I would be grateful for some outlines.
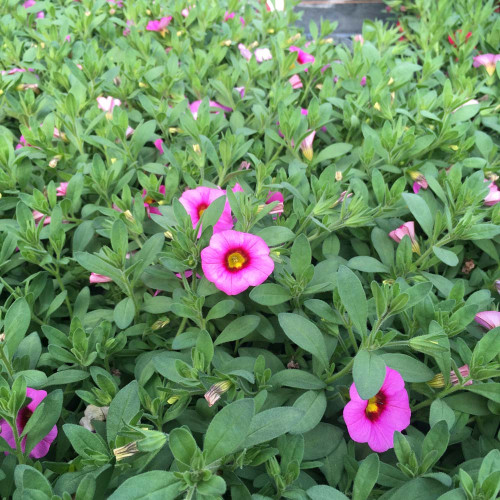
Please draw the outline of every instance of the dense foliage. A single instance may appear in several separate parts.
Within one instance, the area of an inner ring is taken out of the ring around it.
[[[500,488],[500,192],[497,182],[500,171],[500,20],[494,0],[387,0],[394,23],[366,22],[350,48],[332,42],[332,23],[311,24],[309,38],[297,31],[293,5],[277,0],[222,1],[70,0],[35,1],[0,0],[0,366],[0,496],[18,499],[301,499],[495,499]]]

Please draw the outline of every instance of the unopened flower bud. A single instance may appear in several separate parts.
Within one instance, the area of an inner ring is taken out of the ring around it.
[[[174,134],[172,133],[177,133],[181,132],[181,129],[180,129],[176,127],[170,127],[168,130],[169,133]]]
[[[141,88],[147,88],[148,86],[147,84],[143,82],[139,82],[138,86]]]
[[[91,12],[90,11],[86,11],[85,14],[85,16],[89,17],[91,14]]]
[[[177,32],[177,37],[179,37],[184,33],[182,32],[184,31],[180,30],[178,31]]]
[[[153,323],[152,327],[152,330],[158,330],[162,328],[163,328],[170,323],[170,319],[168,318],[162,318],[164,319],[160,319]]]
[[[249,45],[248,49],[252,49],[258,47],[259,44],[258,41],[255,41]]]
[[[443,333],[438,333],[436,334],[429,334],[417,336],[412,338],[408,340],[410,348],[419,352],[432,356],[438,355],[443,352],[447,351],[447,346],[439,344],[439,340],[443,339],[448,336]]]
[[[201,154],[201,149],[199,144],[193,144],[193,151],[197,154]]]
[[[208,403],[209,407],[213,406],[220,398],[222,394],[228,391],[232,385],[231,381],[226,380],[226,381],[219,382],[211,386],[209,390],[204,395],[204,397]]]
[[[40,46],[43,50],[45,48],[45,44],[46,43],[42,42],[41,41]]]
[[[275,30],[271,28],[266,31],[270,34],[274,34]]]
[[[431,387],[436,388],[441,388],[445,387],[444,377],[441,372],[433,377],[427,384]],[[458,369],[459,373],[462,378],[466,378],[470,376],[470,371],[468,365],[464,365]],[[460,380],[453,369],[450,373],[450,381],[453,386],[456,386],[460,384]],[[473,381],[469,380],[463,384],[465,386],[472,385]]]
[[[334,43],[334,39],[330,37],[331,38],[325,38],[327,39],[320,40],[320,44],[332,44]]]
[[[387,85],[389,86],[393,84],[394,83],[394,79],[391,77],[388,82]]]
[[[0,342],[4,342],[6,337],[5,334],[6,333],[2,333],[1,335],[0,333]]]
[[[297,33],[291,37],[287,40],[287,43],[288,45],[293,43],[300,39],[301,38],[301,34],[299,33]]]
[[[113,8],[112,7],[109,11],[110,15],[114,15],[116,12],[117,11]]]
[[[173,239],[173,236],[171,232],[169,231],[165,231],[164,234],[165,237],[169,239]]]
[[[57,155],[50,160],[49,165],[50,168],[55,168],[62,157],[59,155]]]
[[[111,158],[111,164],[113,164],[118,160],[116,158]]]
[[[134,222],[135,220],[130,210],[126,210],[124,213],[126,219],[131,222]]]
[[[226,40],[225,40],[221,42],[220,43],[221,46],[225,46],[227,47],[231,45],[232,43],[233,42],[229,39],[228,39]]]
[[[138,451],[145,452],[150,452],[159,450],[165,445],[167,440],[167,436],[162,432],[149,430],[144,430],[145,437],[137,442]]]
[[[113,449],[113,453],[116,458],[117,461],[119,461],[132,456],[139,452],[136,441],[129,443],[128,444],[118,448]]]
[[[335,180],[338,182],[342,181],[343,177],[343,175],[341,171],[336,171],[335,174]]]
[[[379,103],[377,102],[375,102],[374,106],[373,106],[375,110],[380,111],[381,111],[381,107]]]
[[[175,395],[173,396],[171,396],[168,400],[167,398],[167,403],[171,405],[178,401],[179,400],[179,396]]]

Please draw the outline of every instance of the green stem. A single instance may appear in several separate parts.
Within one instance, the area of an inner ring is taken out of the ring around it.
[[[358,351],[358,346],[352,327],[352,325],[348,324],[347,323],[346,327],[348,331],[351,342],[355,352],[357,353]]]
[[[15,418],[14,421],[14,425],[11,425],[13,432],[16,447],[16,451],[15,453],[18,459],[19,464],[25,464],[25,459],[21,446],[21,441],[17,427],[17,421],[16,423],[17,418]]]
[[[440,399],[458,390],[462,389],[462,386],[458,385],[457,385],[444,390],[438,394],[433,398],[429,398],[414,406],[411,410],[413,412],[423,408],[432,404],[432,402],[436,400],[436,399]]]
[[[183,318],[182,318],[181,322],[175,336],[177,336],[181,333],[182,333],[184,329],[187,322],[187,318],[185,317]]]
[[[66,292],[65,302],[69,312],[70,318],[72,318],[73,314],[72,307],[66,290],[60,275],[60,271],[59,264],[56,264],[56,268],[54,274],[55,278],[58,283],[61,290],[61,292]]]
[[[6,356],[4,352],[3,346],[4,345],[0,346],[0,358],[4,364],[11,380],[13,380],[14,372],[14,371],[10,362]]]
[[[335,380],[343,376],[348,373],[351,369],[354,363],[354,358],[352,358],[349,362],[342,370],[337,373],[326,379],[326,383],[331,383]]]

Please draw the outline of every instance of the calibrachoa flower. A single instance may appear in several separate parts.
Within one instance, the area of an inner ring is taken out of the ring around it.
[[[316,133],[317,132],[313,131],[300,143],[300,148],[304,156],[307,160],[311,161],[313,157],[313,141]]]
[[[284,0],[267,0],[266,3],[266,10],[269,12],[280,11],[284,11]]]
[[[428,188],[428,184],[424,175],[417,171],[410,171],[409,174],[413,181],[414,180],[413,186],[413,190],[415,194],[418,194],[421,188],[426,189]]]
[[[201,100],[197,100],[190,104],[189,108],[195,120],[197,119],[198,113],[199,108],[202,102]],[[218,108],[226,112],[231,112],[232,108],[225,106],[224,106],[220,104],[215,101],[210,100],[209,103],[210,108]],[[214,110],[214,114],[218,114],[219,112]]]
[[[386,366],[386,376],[380,391],[373,397],[368,400],[362,400],[357,391],[354,382],[350,388],[350,402],[344,407],[343,416],[351,439],[360,443],[366,443],[374,452],[383,452],[394,447],[394,432],[404,430],[410,423],[411,411],[409,405],[408,393],[405,389],[403,378],[398,372]]]
[[[203,213],[213,201],[226,194],[225,190],[201,186],[184,192],[179,199],[180,202],[184,207],[192,220],[193,228],[195,228]],[[233,227],[233,221],[231,213],[231,209],[227,199],[224,208],[220,218],[214,226],[214,233],[225,231]],[[201,235],[201,227],[198,237]]]
[[[434,388],[441,388],[445,387],[444,377],[441,372],[433,377],[427,384]],[[458,368],[458,370],[462,378],[467,378],[470,374],[469,365],[463,365],[462,367]],[[450,371],[450,381],[453,386],[459,385],[459,380],[454,370]],[[473,381],[469,380],[463,384],[465,386],[472,385]]]
[[[455,38],[456,40],[457,38],[457,33],[462,33],[462,31],[460,28],[458,31],[454,33],[455,40],[451,35],[448,36],[448,40],[449,42],[452,46],[456,46]],[[472,36],[472,32],[468,32],[465,38],[465,42],[467,42],[470,37]]]
[[[261,284],[267,279],[274,269],[274,263],[269,255],[270,249],[262,238],[253,234],[229,230],[213,234],[209,246],[201,251],[202,268],[206,278],[227,295],[236,295],[244,291],[251,286],[257,286]]]
[[[360,82],[361,87],[362,86],[365,86],[366,84],[366,80],[367,82],[366,76],[363,76]]]
[[[224,16],[224,20],[226,23],[229,19],[233,19],[236,15],[236,13],[234,12],[230,12],[226,11]],[[243,27],[244,25],[245,27],[245,21],[240,15],[239,19]]]
[[[59,196],[65,196],[67,191],[67,188],[69,183],[67,182],[61,182],[57,188],[56,191],[56,195]]]
[[[249,49],[248,50],[244,44],[240,43],[238,46],[238,50],[239,49],[242,56],[248,61],[252,58],[252,53]]]
[[[487,206],[492,206],[500,202],[500,191],[495,183],[496,182],[491,182],[488,187],[489,188],[489,192],[485,198],[484,199],[484,204]],[[489,182],[486,179],[485,182]]]
[[[485,311],[478,313],[475,317],[475,321],[480,325],[489,330],[500,326],[500,312],[496,311]]]
[[[303,85],[299,75],[295,74],[288,80],[291,85],[293,89],[299,89],[303,87]]]
[[[170,23],[172,19],[172,16],[166,16],[168,17],[163,17],[159,20],[155,20],[149,21],[146,27],[146,30],[159,32],[162,36],[165,36],[166,29],[167,27]]]
[[[215,384],[211,386],[209,390],[204,394],[204,397],[208,403],[209,407],[213,406],[220,398],[223,393],[227,392],[230,388],[232,384],[230,381],[223,381]]]
[[[274,214],[282,215],[284,208],[283,204],[284,200],[283,193],[276,191],[277,192],[269,191],[267,200],[266,200],[265,204],[270,204],[274,202],[279,202],[277,206],[269,213]]]
[[[37,408],[47,396],[47,392],[43,390],[36,390],[28,387],[26,390],[26,396],[31,399],[27,406],[23,407],[18,413],[16,420],[17,429],[20,436],[32,415]],[[36,459],[44,457],[49,451],[50,446],[57,436],[58,433],[57,426],[54,426],[44,438],[38,442],[29,455],[32,458]],[[16,449],[16,445],[12,428],[5,420],[0,420],[1,431],[0,436],[5,439],[12,449]],[[24,453],[27,440],[26,435],[21,442],[21,448]]]
[[[35,223],[36,224],[37,224],[41,221],[43,217],[45,217],[43,224],[44,226],[49,224],[51,220],[51,217],[49,216],[45,216],[46,215],[36,210],[33,210],[32,212]]]
[[[260,63],[267,60],[271,60],[272,59],[272,55],[271,51],[267,48],[257,48],[254,53],[256,59],[258,63]]]
[[[89,279],[90,284],[110,282],[113,281],[110,277],[96,273],[91,273]]]
[[[294,46],[290,46],[289,51],[292,52],[297,52],[297,62],[300,64],[314,63],[315,59],[314,56],[304,51],[298,47]],[[305,71],[308,71],[308,68],[305,68]]]
[[[160,138],[154,141],[154,145],[160,153],[161,154],[165,153],[164,152],[163,147],[163,139]]]
[[[98,108],[106,112],[106,117],[110,120],[112,117],[112,113],[115,106],[121,106],[121,101],[110,96],[106,97],[101,96],[96,99],[98,103]]]
[[[147,213],[150,218],[150,214],[154,214],[161,215],[161,213],[157,207],[153,206],[153,204],[157,202],[151,196],[147,196],[147,192],[145,188],[142,193],[142,197],[144,198],[144,207],[146,207],[146,211]],[[166,186],[162,184],[159,188],[158,192],[163,195],[165,195],[166,190]]]
[[[473,62],[473,66],[477,68],[477,67],[484,66],[488,74],[492,76],[495,71],[497,62],[500,61],[500,54],[493,54],[485,54],[479,55],[474,57]]]
[[[404,236],[409,236],[411,240],[412,251],[420,255],[420,248],[415,236],[414,221],[410,221],[405,223],[398,228],[390,232],[389,235],[392,239],[398,243],[402,240]]]
[[[235,90],[239,93],[241,98],[244,98],[245,94],[245,87],[243,86],[239,87],[234,87],[234,91]]]
[[[495,282],[495,286],[498,293],[500,294],[500,280],[496,280]]]
[[[354,37],[354,42],[356,42],[360,43],[361,47],[364,43],[364,38],[362,34],[356,34]]]

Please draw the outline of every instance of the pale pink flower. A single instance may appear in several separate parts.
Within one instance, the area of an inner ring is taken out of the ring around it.
[[[36,210],[33,210],[32,213],[35,224],[37,224],[45,217],[43,224],[44,226],[49,224],[51,220],[51,217],[44,214]]]
[[[43,390],[37,390],[27,387],[25,396],[31,400],[27,405],[20,409],[17,415],[16,424],[18,435],[21,435],[36,409],[43,401],[47,397],[47,392]],[[57,436],[58,432],[56,424],[49,431],[35,446],[28,456],[34,459],[38,459],[44,457],[49,451],[50,446]],[[6,420],[0,420],[1,431],[0,435],[8,444],[12,449],[16,449],[16,442],[13,430]],[[23,436],[21,443],[21,451],[25,451],[27,436]]]
[[[192,9],[196,6],[194,4],[190,6],[189,6],[186,8],[182,9],[181,14],[183,17],[187,18],[191,9]]]
[[[239,93],[241,98],[244,98],[245,94],[245,87],[243,86],[239,87],[234,87],[235,90]]]
[[[406,429],[410,423],[411,413],[408,396],[403,379],[398,372],[386,366],[386,376],[380,391],[373,397],[368,400],[363,400],[359,395],[354,382],[351,386],[349,391],[351,400],[344,406],[343,416],[351,439],[360,443],[367,443],[372,450],[379,453],[394,447],[394,432]]]
[[[127,27],[124,29],[122,33],[125,37],[129,35],[131,31],[129,27],[134,25],[134,21],[132,20],[127,20],[126,23]]]
[[[250,163],[246,161],[242,161],[238,169],[239,170],[249,170],[251,166],[251,164]]]
[[[271,60],[272,58],[272,54],[268,48],[257,48],[254,53],[256,59],[258,63],[260,63],[267,60]]]
[[[495,281],[495,286],[498,293],[500,294],[500,279]]]
[[[135,131],[132,127],[128,126],[126,130],[126,138],[130,137],[134,132]]]
[[[98,108],[106,112],[111,113],[116,106],[121,106],[121,101],[110,96],[106,97],[101,96],[96,99],[98,103]]]
[[[167,27],[170,23],[172,19],[172,16],[166,16],[168,17],[163,17],[159,20],[155,20],[149,21],[146,27],[146,30],[150,31],[154,31],[162,33],[164,33]]]
[[[67,35],[65,38],[65,39],[67,42],[71,42],[71,35]]]
[[[179,200],[186,210],[190,217],[194,229],[197,225],[203,213],[210,205],[213,201],[226,194],[225,190],[201,186],[194,189],[184,191]],[[212,229],[216,233],[230,229],[234,226],[229,203],[227,199],[221,216]],[[200,226],[198,237],[201,236],[202,229]]]
[[[473,62],[473,66],[476,67],[484,66],[488,74],[492,76],[495,71],[497,62],[500,61],[500,54],[494,54],[488,53],[490,54],[485,54],[479,55],[474,57]]]
[[[299,89],[303,87],[302,81],[301,80],[298,74],[295,74],[288,80],[291,85],[293,89]]]
[[[489,191],[489,192],[485,198],[484,199],[484,204],[487,206],[492,206],[500,202],[500,191],[497,186],[494,182],[492,182],[488,185]],[[486,180],[485,180],[485,182],[490,182]]]
[[[56,191],[56,195],[59,196],[66,196],[68,184],[70,184],[67,182],[61,182],[57,188]]]
[[[364,38],[362,34],[356,34],[354,37],[354,42],[356,42],[360,43],[361,47],[364,43]]]
[[[228,391],[232,384],[230,381],[223,381],[215,384],[211,386],[209,390],[204,395],[204,397],[208,403],[209,407],[213,406],[220,398],[223,393]]]
[[[392,239],[398,243],[402,240],[404,236],[409,236],[411,240],[412,251],[420,255],[420,248],[415,236],[414,221],[410,221],[405,223],[398,228],[390,232],[389,235]]]
[[[197,100],[190,104],[189,107],[194,119],[196,120],[198,115],[198,111],[200,106],[202,102],[201,100]],[[209,103],[209,107],[212,108],[218,108],[226,112],[231,112],[233,108],[231,108],[210,100]],[[218,111],[213,111],[214,114],[218,114],[220,112]]]
[[[283,11],[285,10],[284,3],[285,5],[285,0],[267,0],[266,3],[266,10],[269,12],[279,11]]]
[[[475,319],[476,322],[485,328],[489,330],[496,328],[500,326],[500,312],[496,311],[484,311],[476,314]]]
[[[252,52],[248,49],[246,48],[244,44],[240,43],[239,45],[238,43],[238,49],[239,49],[242,56],[248,61],[252,58]]]
[[[228,230],[213,234],[209,246],[201,251],[202,268],[206,278],[227,295],[237,295],[251,286],[257,286],[261,284],[267,279],[274,269],[274,263],[270,255],[270,249],[262,238],[252,234]]]
[[[467,364],[459,368],[458,369],[459,372],[462,378],[466,378],[470,376],[470,372],[469,367]],[[450,379],[451,383],[455,386],[459,384],[459,380],[454,370],[453,372],[453,369],[450,373]],[[470,380],[466,382],[465,381],[464,386],[471,385],[473,384],[473,380]]]
[[[96,273],[91,273],[89,279],[90,284],[110,282],[113,281],[110,277]]]

